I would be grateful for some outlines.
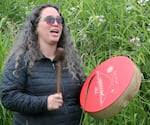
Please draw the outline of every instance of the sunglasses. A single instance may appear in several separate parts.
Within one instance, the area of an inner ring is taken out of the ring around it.
[[[64,21],[62,17],[61,16],[57,16],[56,18],[52,16],[47,16],[47,18],[46,16],[44,20],[48,23],[46,24],[54,24],[55,20],[58,24],[63,24]]]

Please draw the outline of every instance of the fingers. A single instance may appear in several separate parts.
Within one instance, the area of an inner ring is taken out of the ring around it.
[[[62,106],[63,102],[62,94],[61,93],[59,94],[55,93],[57,94],[55,94],[48,96],[47,105],[48,110],[53,110],[58,109]]]
[[[62,99],[62,94],[60,92],[59,94],[57,93],[52,95],[54,96],[53,97],[57,99]]]

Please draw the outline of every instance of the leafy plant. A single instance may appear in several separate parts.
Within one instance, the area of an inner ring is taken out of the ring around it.
[[[150,1],[142,0],[122,0],[118,1],[114,0],[82,0],[78,1],[72,0],[51,0],[51,2],[59,6],[64,16],[67,25],[70,29],[72,37],[73,37],[75,46],[77,47],[82,58],[84,63],[84,69],[87,76],[98,64],[113,56],[122,55],[130,57],[134,62],[140,69],[142,74],[142,82],[139,93],[137,95],[129,105],[119,113],[113,117],[108,119],[98,120],[91,117],[88,113],[84,113],[83,125],[146,125],[150,125],[150,105],[149,101],[150,97],[150,76],[149,78],[150,70],[150,60],[149,62],[150,54],[150,7]],[[12,44],[16,33],[18,29],[21,25],[23,20],[34,7],[41,4],[50,2],[47,0],[41,0],[37,1],[25,0],[20,1],[16,0],[0,0],[0,59],[1,57],[0,63],[1,75],[4,64],[4,60],[8,54],[8,51]],[[12,113],[4,109],[2,105],[0,105],[0,124],[5,125],[11,125],[12,121]]]

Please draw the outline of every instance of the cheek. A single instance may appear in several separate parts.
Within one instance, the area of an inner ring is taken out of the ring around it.
[[[60,34],[61,36],[63,28],[61,26],[60,31],[61,31]]]
[[[39,35],[41,30],[40,26],[38,25],[36,30],[36,34]]]
[[[46,33],[47,29],[44,25],[38,25],[36,32],[38,36],[40,36],[46,34],[45,31]]]

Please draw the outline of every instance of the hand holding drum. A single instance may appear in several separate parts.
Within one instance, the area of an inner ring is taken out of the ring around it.
[[[141,81],[141,73],[139,69],[137,67],[128,57],[122,56],[117,56],[109,59],[105,61],[96,67],[87,78],[84,84],[80,94],[80,103],[83,109],[87,112],[92,116],[97,119],[109,118],[109,117],[113,116],[118,113],[122,109],[128,105],[128,104],[133,98],[137,93],[140,87]]]

